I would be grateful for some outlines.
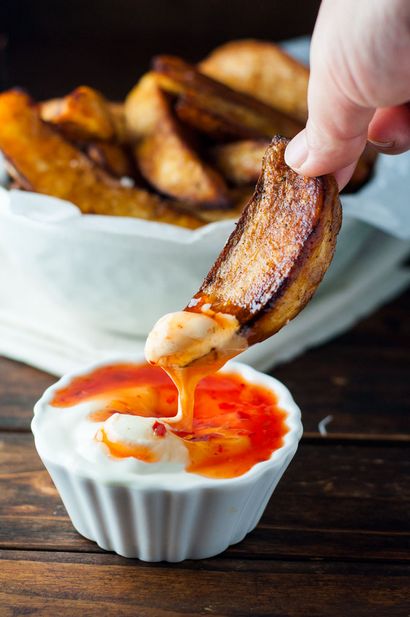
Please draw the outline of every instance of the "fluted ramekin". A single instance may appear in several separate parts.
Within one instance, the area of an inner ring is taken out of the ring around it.
[[[32,428],[38,453],[59,492],[73,525],[80,534],[97,543],[101,548],[123,556],[151,562],[165,560],[170,562],[211,557],[223,551],[232,544],[240,542],[258,523],[275,488],[295,453],[302,433],[300,411],[286,387],[278,381],[243,364],[231,362],[222,370],[239,374],[248,382],[261,385],[273,391],[278,399],[278,405],[286,414],[287,432],[283,439],[283,444],[268,460],[258,463],[242,476],[229,479],[213,479],[186,472],[175,474],[154,474],[122,478],[105,478],[92,467],[80,470],[54,460],[41,444],[41,420],[43,411],[52,398],[55,390],[65,386],[76,376],[90,372],[102,365],[129,362],[141,363],[144,358],[133,356],[96,364],[82,371],[65,376],[45,392],[35,407]]]

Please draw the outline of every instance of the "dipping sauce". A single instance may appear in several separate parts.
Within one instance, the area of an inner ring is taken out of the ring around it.
[[[96,424],[95,440],[105,444],[108,456],[119,459],[133,457],[147,463],[157,463],[162,457],[161,440],[167,441],[168,449],[180,449],[187,452],[185,471],[213,478],[230,478],[242,475],[257,463],[269,459],[273,452],[283,445],[283,437],[287,433],[286,414],[278,408],[276,395],[268,388],[245,381],[240,375],[227,372],[210,375],[201,380],[196,388],[192,428],[188,433],[172,421],[178,410],[178,394],[176,386],[161,368],[144,364],[118,364],[98,368],[86,375],[74,378],[68,386],[57,391],[50,403],[51,407],[62,408],[74,407],[93,400],[93,411],[88,414],[88,420]],[[143,438],[136,440],[131,436],[126,417],[134,419],[140,416]],[[109,430],[115,420],[115,430]]]
[[[234,316],[213,311],[209,304],[205,304],[195,301],[196,310],[189,311],[185,310],[167,314],[158,320],[149,334],[145,346],[145,357],[152,366],[160,366],[165,370],[177,387],[179,395],[178,415],[175,421],[181,429],[192,432],[194,410],[195,390],[200,380],[209,375],[216,373],[228,360],[233,358],[246,348],[247,344],[246,340],[238,335],[239,323]]]

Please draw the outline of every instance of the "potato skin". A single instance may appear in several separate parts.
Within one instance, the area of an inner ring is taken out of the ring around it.
[[[300,123],[286,114],[265,104],[253,97],[234,90],[227,86],[203,74],[194,66],[177,57],[171,56],[157,56],[153,62],[153,68],[158,77],[161,88],[166,91],[182,99],[180,104],[185,110],[185,120],[189,118],[188,109],[193,108],[191,124],[195,116],[197,120],[196,128],[201,131],[207,132],[209,126],[218,124],[221,132],[225,126],[227,132],[232,132],[235,127],[239,131],[238,138],[270,138],[279,133],[291,138],[303,127]],[[181,114],[181,110],[176,104],[177,113]],[[206,118],[201,125],[201,114]]]
[[[198,311],[203,304],[210,304],[213,311],[232,314],[238,319],[241,333],[250,345],[264,340],[279,330],[298,314],[310,299],[323,277],[332,259],[341,222],[341,209],[336,182],[332,176],[309,178],[298,175],[285,164],[284,153],[288,140],[275,136],[265,155],[262,173],[252,199],[246,207],[233,233],[194,298],[198,301],[195,306],[185,310]]]

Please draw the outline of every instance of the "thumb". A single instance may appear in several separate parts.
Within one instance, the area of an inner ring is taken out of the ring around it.
[[[341,25],[334,14],[329,14],[326,1],[320,10],[312,41],[311,58],[311,71],[308,92],[308,100],[309,116],[306,128],[291,141],[286,151],[285,157],[288,165],[303,175],[313,176],[336,172],[340,172],[346,182],[346,171],[352,168],[362,152],[366,143],[368,126],[375,110],[357,102],[348,95],[347,91],[355,89],[344,86],[352,82],[349,66],[354,60],[354,53],[349,47],[345,51],[339,40]]]

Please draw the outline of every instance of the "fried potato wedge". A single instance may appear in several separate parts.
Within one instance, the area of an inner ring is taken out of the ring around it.
[[[236,90],[248,94],[304,123],[307,118],[307,88],[309,76],[309,69],[290,56],[275,44],[269,42],[249,39],[229,42],[217,48],[199,64],[199,70],[208,76],[227,85]]]
[[[231,143],[218,145],[210,150],[210,155],[215,165],[220,171],[222,175],[235,185],[239,186],[251,184],[255,184],[260,175],[262,166],[262,160],[266,150],[269,145],[269,141],[259,140],[246,140]]]
[[[124,187],[95,166],[88,158],[40,119],[38,110],[27,95],[20,91],[11,90],[0,95],[0,148],[6,159],[13,178],[17,179],[26,189],[54,196],[70,201],[78,206],[83,213],[128,216],[174,224],[189,228],[199,227],[203,222],[197,217],[176,208],[172,203],[141,189]]]
[[[277,132],[292,138],[302,127],[298,122],[279,111],[259,101],[255,98],[233,90],[225,85],[202,74],[193,66],[176,57],[170,56],[159,56],[154,59],[153,64],[154,71],[159,75],[159,81],[161,88],[170,93],[183,98],[184,108],[191,106],[209,117],[217,119],[220,125],[226,124],[228,130],[232,130],[232,126],[237,126],[241,128],[241,133],[237,137],[260,138],[272,138]],[[196,128],[206,133],[208,124],[197,122]]]
[[[245,209],[235,229],[197,294],[185,310],[199,312],[205,303],[213,311],[234,315],[240,323],[240,332],[250,345],[264,340],[279,330],[298,314],[311,298],[330,264],[335,249],[336,239],[341,223],[341,210],[336,182],[332,176],[309,178],[298,175],[285,165],[284,156],[287,140],[276,136],[266,152],[263,162],[263,170],[253,197]]]
[[[259,132],[226,114],[221,114],[218,110],[210,108],[209,101],[200,101],[197,97],[187,94],[179,97],[175,105],[175,110],[178,117],[182,123],[197,131],[218,142],[224,142],[232,140],[255,139],[260,139]]]
[[[94,142],[86,146],[86,153],[88,157],[100,167],[115,178],[133,177],[134,171],[130,157],[127,152],[120,144],[111,142]]]
[[[138,166],[144,178],[159,191],[189,204],[220,208],[229,205],[227,186],[218,172],[202,161],[191,145],[181,126],[173,115],[167,96],[159,88],[156,76],[152,73],[145,75],[127,97],[125,108],[128,127],[135,140],[134,152]]]
[[[97,140],[110,141],[115,139],[118,119],[114,119],[109,105],[105,98],[97,91],[87,86],[80,86],[62,99],[53,99],[40,104],[40,112],[43,120],[56,126],[64,136],[73,141],[93,141]]]

